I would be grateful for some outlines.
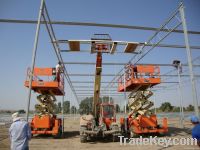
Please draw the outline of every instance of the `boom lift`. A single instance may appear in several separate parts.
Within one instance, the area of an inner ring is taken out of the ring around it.
[[[80,141],[82,142],[86,142],[88,138],[95,136],[99,136],[103,137],[108,135],[112,135],[113,141],[115,141],[120,132],[119,128],[116,122],[116,117],[115,108],[113,104],[109,103],[99,102],[100,96],[101,81],[102,63],[102,53],[110,53],[111,45],[105,42],[106,41],[111,41],[110,35],[106,34],[95,34],[93,38],[90,40],[92,40],[91,51],[93,53],[97,53],[96,62],[95,82],[94,83],[94,93],[92,111],[94,115],[94,120],[90,119],[91,120],[87,120],[87,116],[81,116],[80,121]]]
[[[120,122],[122,131],[125,133],[130,133],[131,136],[136,135],[151,133],[164,133],[168,131],[167,123],[167,119],[165,118],[163,119],[163,123],[162,128],[158,123],[157,118],[155,114],[152,114],[149,110],[154,104],[149,99],[153,94],[154,93],[148,89],[162,82],[161,81],[160,76],[160,70],[158,66],[148,65],[139,65],[135,66],[131,64],[128,64],[125,68],[125,75],[120,77],[119,79],[118,86],[118,92],[130,92],[129,96],[128,97],[128,106],[130,110],[129,114],[127,119],[123,118],[120,118]]]
[[[50,134],[57,138],[61,136],[62,132],[62,120],[56,116],[54,112],[55,110],[55,104],[56,100],[55,96],[60,96],[64,95],[64,80],[63,76],[60,71],[56,73],[56,69],[54,68],[34,68],[33,79],[31,89],[40,95],[36,96],[39,103],[40,104],[36,104],[35,107],[37,113],[33,118],[30,124],[31,126],[31,130],[32,134]],[[30,69],[28,69],[27,74],[27,78],[24,84],[24,86],[28,88],[29,86],[29,81]],[[46,79],[45,80],[40,78],[42,77]]]

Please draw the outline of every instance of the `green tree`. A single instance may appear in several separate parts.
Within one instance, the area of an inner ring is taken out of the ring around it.
[[[129,110],[128,104],[126,104],[126,112],[130,111]],[[125,106],[123,106],[122,110],[124,113],[125,109]]]
[[[63,104],[63,110],[65,114],[69,113],[70,111],[70,101],[64,101]]]
[[[174,106],[172,111],[175,112],[180,112],[180,107],[178,107]]]
[[[75,114],[77,112],[77,108],[74,106],[72,106],[71,109],[71,113]]]
[[[194,111],[194,106],[190,104],[186,109],[188,110],[186,111]]]
[[[160,109],[160,110],[164,112],[168,112],[172,111],[173,107],[171,104],[172,103],[166,102],[165,102],[161,104]]]
[[[116,113],[119,113],[120,111],[120,107],[117,103],[116,105]]]
[[[24,114],[27,112],[25,110],[21,109],[17,111],[19,112],[17,113]]]
[[[61,113],[62,107],[61,106],[61,102],[58,102],[58,112]]]
[[[86,98],[82,100],[79,106],[79,113],[81,114],[85,114],[89,112],[90,111],[92,111],[93,99],[93,97],[86,97]],[[105,102],[103,103],[109,102],[109,97],[105,96],[106,97],[99,98],[99,103]],[[114,98],[110,97],[110,102],[113,103],[113,99]]]
[[[85,114],[89,112],[90,111],[92,111],[92,109],[93,97],[87,97],[83,100],[82,100],[79,106],[79,110],[80,114]]]
[[[54,105],[54,113],[56,114],[61,113],[59,111],[58,104],[56,102]]]
[[[110,99],[111,104],[112,102],[113,104],[113,98],[111,96],[110,98],[107,96],[103,96],[105,97],[101,97],[99,101],[101,104],[101,102],[108,103]]]

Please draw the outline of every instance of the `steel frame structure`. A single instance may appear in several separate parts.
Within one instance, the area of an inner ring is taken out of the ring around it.
[[[148,40],[142,48],[139,53],[139,54],[133,56],[127,63],[137,64],[140,60],[144,57],[156,47],[166,38],[175,30],[180,26],[182,25],[184,36],[185,45],[187,54],[188,64],[190,73],[190,77],[192,88],[193,103],[194,105],[195,111],[195,115],[199,117],[198,100],[196,90],[195,80],[194,77],[192,61],[191,55],[191,51],[189,43],[188,33],[187,28],[184,11],[184,6],[181,2],[179,6],[170,16],[160,27]],[[110,88],[116,80],[119,74],[123,73],[124,68],[122,68],[107,86],[107,88]],[[176,20],[177,22],[172,28],[168,28],[168,25],[173,21],[171,20]],[[146,48],[146,44],[147,46],[148,44],[152,44],[153,45],[149,48]],[[166,29],[168,30],[163,33],[163,29],[167,28]],[[176,15],[180,15],[179,17]]]
[[[31,72],[29,85],[29,89],[27,101],[27,106],[26,117],[27,121],[29,117],[29,113],[31,94],[31,87],[33,75],[33,71],[35,66],[35,60],[36,56],[39,37],[40,27],[41,23],[45,25],[58,60],[62,63],[62,67],[64,68],[64,75],[78,103],[79,103],[79,98],[83,93],[77,95],[76,91],[73,84],[71,84],[76,82],[71,81],[70,76],[67,71],[65,67],[66,62],[64,62],[61,53],[62,51],[64,52],[65,50],[61,50],[58,42],[54,42],[59,40],[57,40],[53,29],[52,24],[58,24],[83,25],[92,26],[107,27],[120,28],[135,29],[148,30],[152,30],[156,31],[148,40],[142,47],[139,52],[134,55],[127,63],[131,63],[136,64],[150,52],[156,47],[165,47],[182,48],[186,48],[187,52],[188,60],[188,64],[190,72],[190,78],[192,86],[193,101],[195,109],[195,115],[199,116],[198,108],[198,104],[196,91],[196,87],[194,78],[192,61],[191,56],[191,50],[188,39],[188,34],[184,12],[184,6],[182,2],[180,5],[172,14],[163,24],[160,28],[137,27],[135,26],[115,25],[103,24],[81,23],[73,23],[61,22],[63,23],[56,22],[52,22],[49,16],[45,2],[45,0],[41,0],[41,3],[37,23],[37,27],[35,35],[35,39],[33,49],[32,59]],[[184,33],[185,45],[171,45],[161,44],[162,41],[169,36],[173,32],[180,33]],[[123,72],[124,68],[122,68],[115,76],[110,82],[104,82],[109,84],[104,87],[104,91],[109,91],[109,94],[112,95],[108,89],[115,87],[113,86],[117,81],[117,77]],[[4,22],[25,23],[36,23],[36,21],[24,21],[4,20],[0,19],[0,22]],[[168,28],[168,24],[175,18],[178,22],[173,28]],[[189,31],[190,34],[200,34],[200,32],[193,31]],[[193,46],[192,49],[200,49],[200,46]],[[178,30],[178,27],[182,25],[184,30]],[[78,83],[83,82],[90,83],[90,81],[75,81]],[[91,96],[89,94],[82,96]],[[180,14],[180,18],[176,17]],[[156,40],[156,43],[152,42]],[[89,61],[88,64],[92,64]],[[115,95],[119,97],[119,94]],[[62,102],[62,104],[64,100],[64,96]],[[108,64],[111,65],[116,65],[114,64]],[[117,64],[120,65],[125,65],[123,64]],[[174,81],[170,83],[175,83]],[[126,95],[123,96],[126,98]],[[101,94],[104,95],[106,94]]]
[[[74,22],[58,21],[53,21],[49,22],[41,21],[41,24],[50,23],[56,25],[65,25],[72,26],[70,25],[77,26],[87,26],[102,27],[119,28],[125,29],[136,30],[142,30],[153,31],[157,31],[159,28],[140,26],[127,25],[117,24],[105,24],[97,23],[81,22]],[[32,24],[36,24],[39,22],[36,20],[24,20],[8,19],[0,19],[0,22],[5,23],[13,23]],[[200,32],[196,31],[189,31],[188,29],[188,33],[191,34],[196,34],[196,35],[200,34]],[[183,30],[175,30],[172,32],[179,33],[183,33]],[[163,32],[168,31],[168,29],[162,29]]]

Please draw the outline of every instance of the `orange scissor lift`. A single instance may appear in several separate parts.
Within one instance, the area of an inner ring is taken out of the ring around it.
[[[160,70],[158,66],[148,65],[139,65],[135,66],[131,64],[130,64],[125,67],[125,72],[124,76],[121,76],[118,81],[118,92],[131,92],[128,97],[128,106],[131,111],[130,111],[127,119],[123,118],[120,118],[120,122],[122,130],[122,131],[130,133],[131,136],[136,135],[151,133],[164,133],[168,131],[167,123],[167,119],[165,118],[164,117],[163,122],[162,126],[158,125],[158,121],[156,115],[150,113],[149,109],[155,104],[147,99],[154,94],[149,90],[148,89],[158,84],[160,84],[161,81],[160,76]]]
[[[62,133],[62,120],[56,116],[54,112],[55,110],[55,103],[56,99],[55,96],[63,96],[64,94],[64,80],[63,76],[60,72],[56,73],[56,69],[54,68],[34,68],[33,75],[33,77],[31,89],[41,95],[37,96],[38,103],[40,104],[36,104],[35,107],[37,113],[33,118],[31,122],[31,126],[32,134],[50,134],[56,137],[60,137]],[[28,69],[27,74],[27,78],[24,84],[26,86],[25,87],[29,88],[29,81],[30,69]],[[46,79],[41,79],[41,78],[45,78]]]

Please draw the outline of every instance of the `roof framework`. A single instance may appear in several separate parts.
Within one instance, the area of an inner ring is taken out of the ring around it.
[[[35,40],[33,49],[32,62],[31,70],[33,75],[33,71],[35,64],[35,59],[38,42],[39,33],[41,24],[44,24],[46,28],[56,55],[57,59],[61,62],[64,69],[64,75],[67,82],[72,91],[78,104],[80,101],[80,97],[93,96],[86,90],[78,90],[78,88],[92,88],[93,86],[87,84],[79,85],[78,87],[74,84],[83,82],[88,83],[94,83],[91,81],[72,81],[70,76],[87,76],[91,77],[94,74],[69,74],[67,68],[66,70],[65,64],[72,65],[81,65],[94,65],[94,62],[86,62],[82,63],[78,62],[64,62],[61,52],[81,52],[80,44],[87,44],[91,45],[96,42],[102,42],[95,40],[57,40],[53,28],[52,24],[74,25],[106,27],[118,28],[135,29],[156,31],[146,42],[118,41],[109,41],[112,46],[110,50],[110,54],[117,53],[116,48],[119,45],[123,45],[124,47],[123,53],[130,53],[134,56],[126,63],[105,63],[102,65],[120,65],[122,66],[128,63],[136,64],[154,49],[154,48],[159,47],[184,48],[186,48],[188,59],[188,63],[183,65],[189,67],[189,74],[185,74],[181,76],[190,76],[192,87],[193,100],[195,108],[195,114],[199,117],[197,98],[195,86],[195,81],[193,71],[193,67],[199,67],[199,65],[192,65],[191,54],[191,49],[200,49],[200,46],[190,46],[188,41],[188,37],[187,33],[192,34],[200,34],[200,32],[196,31],[187,31],[187,28],[184,13],[184,7],[182,3],[180,5],[162,25],[158,28],[145,27],[133,26],[121,25],[101,24],[91,23],[69,22],[61,22],[51,21],[48,12],[45,2],[45,0],[41,0],[41,4],[38,19],[38,21],[30,20],[18,20],[0,19],[0,22],[19,23],[37,23],[37,27],[35,36]],[[117,80],[120,75],[123,74],[124,68],[124,66],[118,73],[114,74],[104,74],[104,76],[114,76],[111,81],[101,81],[106,84],[101,87],[103,92],[108,92],[110,96],[125,96],[126,99],[126,94],[111,93],[116,87]],[[161,44],[161,42],[169,36],[172,32],[177,33],[184,33],[185,45],[181,45]],[[31,88],[32,74],[30,78],[29,92],[27,102],[27,119],[28,121],[30,103],[31,95]],[[60,48],[60,44],[64,44],[69,44],[69,50],[63,50]],[[177,23],[170,28],[168,26],[173,19]],[[168,64],[156,64],[163,67],[165,66],[172,67],[174,66]],[[173,83],[177,84],[177,81],[169,81],[167,80],[162,83]],[[176,75],[167,75],[167,73],[161,76],[169,76],[171,77]],[[183,30],[178,29],[182,24]],[[106,93],[102,93],[102,96],[109,95]],[[85,51],[93,52],[92,49]],[[200,77],[197,74],[196,77]]]

